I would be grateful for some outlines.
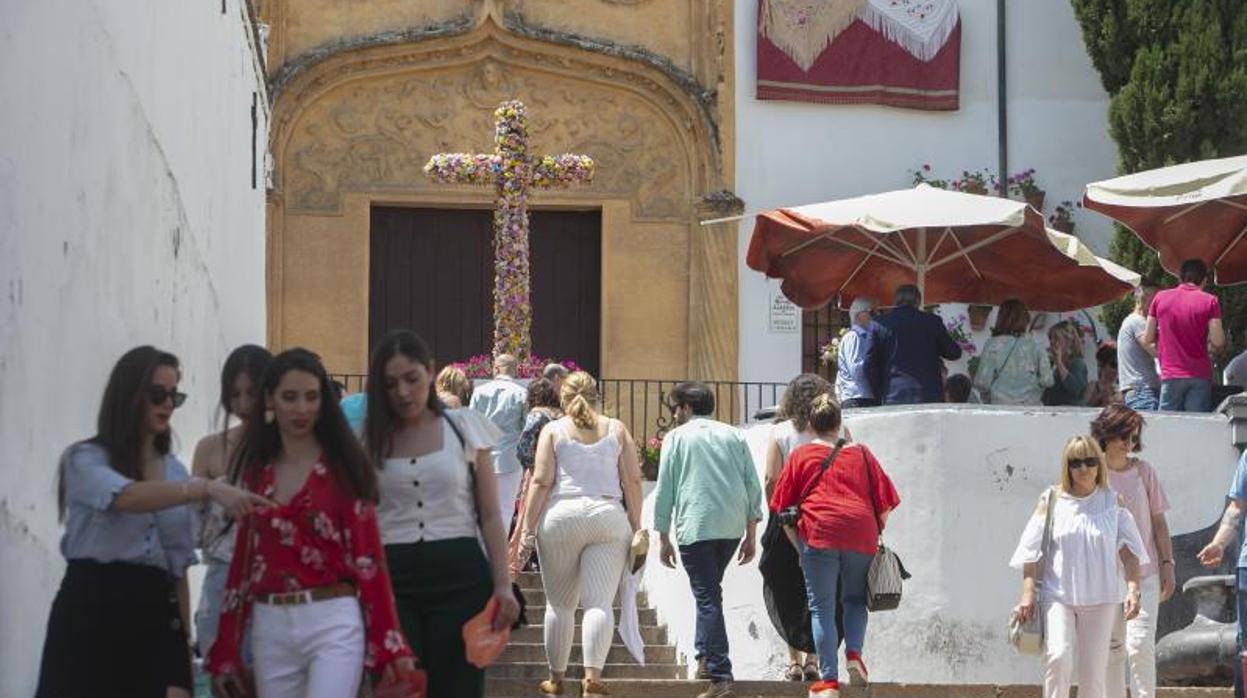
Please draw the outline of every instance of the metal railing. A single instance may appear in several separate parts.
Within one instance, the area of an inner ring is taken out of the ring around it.
[[[651,438],[663,435],[672,425],[666,397],[680,380],[628,378],[603,378],[598,381],[602,412],[626,423],[637,442],[643,444]],[[714,392],[716,405],[714,418],[730,424],[741,425],[755,420],[757,414],[766,411],[778,404],[786,387],[784,383],[726,381],[702,381]],[[366,378],[365,374],[331,374],[330,378],[345,386],[344,395],[363,391]]]

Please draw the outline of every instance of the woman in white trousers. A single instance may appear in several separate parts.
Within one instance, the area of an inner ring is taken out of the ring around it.
[[[1150,559],[1132,516],[1109,487],[1104,453],[1092,437],[1076,436],[1068,441],[1062,454],[1059,484],[1045,492],[1027,524],[1010,563],[1023,572],[1022,595],[1013,614],[1025,621],[1036,613],[1044,613],[1045,647],[1044,698],[1068,698],[1077,656],[1079,698],[1105,698],[1109,645],[1119,606],[1126,621],[1134,618],[1140,609],[1139,564]],[[1126,572],[1125,589],[1118,568],[1119,558]],[[1045,536],[1049,510],[1051,514],[1050,536]]]
[[[551,676],[538,687],[541,695],[562,695],[564,678],[572,644],[577,606],[584,606],[582,637],[585,672],[581,694],[587,698],[609,695],[601,676],[614,630],[613,602],[623,574],[632,535],[640,527],[641,495],[639,464],[634,440],[621,422],[599,415],[594,408],[598,400],[596,384],[588,374],[577,371],[563,381],[559,398],[566,416],[545,426],[539,438],[533,475],[522,514],[520,542],[510,569],[522,570],[534,546],[539,550],[547,606],[543,632]]]

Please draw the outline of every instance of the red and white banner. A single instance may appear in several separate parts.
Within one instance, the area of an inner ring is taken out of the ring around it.
[[[759,0],[757,55],[757,99],[842,104],[878,104],[924,110],[957,110],[959,101],[960,45],[961,24],[956,0]]]

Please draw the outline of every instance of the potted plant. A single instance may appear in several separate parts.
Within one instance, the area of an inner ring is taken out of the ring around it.
[[[1008,177],[1008,188],[1011,195],[1021,196],[1027,203],[1038,211],[1042,212],[1046,195],[1045,191],[1038,186],[1034,178],[1035,169],[1031,168]]]
[[[919,168],[908,171],[912,178],[912,185],[916,187],[920,184],[924,184],[937,188],[945,189],[949,188],[949,183],[945,180],[931,177],[932,167],[928,164],[924,164]]]
[[[950,336],[959,346],[966,357],[974,357],[977,353],[977,347],[974,343],[966,327],[969,318],[964,314],[961,314],[956,317],[946,321],[946,327]]]
[[[833,374],[837,371],[839,346],[841,338],[848,332],[848,327],[840,329],[838,333],[827,341],[820,345],[819,350],[819,361],[828,367]]]
[[[961,178],[952,183],[952,188],[965,193],[982,195],[986,195],[989,190],[989,183],[996,181],[994,176],[982,170],[976,170],[972,172],[963,170]]]
[[[1059,231],[1069,234],[1073,234],[1075,223],[1073,219],[1074,210],[1081,207],[1081,203],[1065,200],[1056,206],[1053,213],[1049,216],[1048,220],[1051,227]]]
[[[991,305],[975,304],[968,305],[968,315],[971,330],[977,332],[985,329],[988,318],[993,308]]]
[[[642,473],[644,478],[651,481],[657,480],[662,444],[662,437],[656,436],[649,439],[639,447]]]

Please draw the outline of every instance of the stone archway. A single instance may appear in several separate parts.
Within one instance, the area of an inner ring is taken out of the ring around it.
[[[602,371],[611,376],[733,378],[736,372],[736,243],[734,231],[705,231],[697,225],[707,194],[725,189],[719,134],[704,102],[661,70],[634,60],[517,35],[488,16],[464,34],[343,51],[278,76],[272,132],[275,173],[269,215],[269,336],[275,348],[301,344],[319,349],[332,371],[357,372],[365,368],[367,348],[368,212],[373,204],[454,207],[489,207],[489,190],[434,184],[421,171],[430,154],[450,150],[478,151],[492,147],[492,109],[503,99],[518,98],[528,103],[533,144],[543,152],[585,152],[598,160],[598,175],[592,186],[579,190],[542,193],[533,199],[537,207],[601,209],[603,230]]]

